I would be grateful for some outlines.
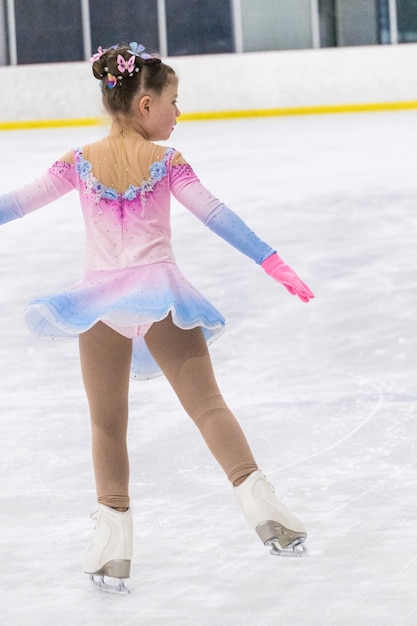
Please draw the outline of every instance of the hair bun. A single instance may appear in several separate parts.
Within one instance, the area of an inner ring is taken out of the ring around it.
[[[103,103],[106,110],[112,115],[126,114],[130,112],[133,99],[140,90],[146,91],[151,90],[159,95],[175,73],[171,67],[163,63],[159,55],[145,53],[145,46],[132,41],[129,44],[115,45],[105,49],[100,46],[97,51],[90,59],[92,63],[92,71],[95,78],[101,82]]]

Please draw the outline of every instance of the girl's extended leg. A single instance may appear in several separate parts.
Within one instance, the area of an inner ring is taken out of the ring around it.
[[[233,484],[238,485],[251,473],[256,470],[257,466],[245,437],[238,423],[223,399],[216,382],[206,343],[201,329],[183,330],[175,326],[170,315],[164,320],[154,323],[145,336],[147,346],[173,388],[184,408],[198,427],[209,448]]]
[[[119,334],[103,323],[100,322],[88,331],[80,335],[79,342],[82,373],[90,409],[92,434],[92,450],[98,502],[117,509],[126,510],[129,506],[129,466],[127,446],[128,400],[130,369],[132,350],[131,340]]]

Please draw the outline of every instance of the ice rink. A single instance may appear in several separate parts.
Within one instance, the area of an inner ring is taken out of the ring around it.
[[[75,192],[23,220],[5,225],[0,233],[1,421],[1,549],[0,626],[417,626],[417,495],[416,198],[417,111],[271,118],[178,124],[170,142],[184,154],[205,184],[278,251],[315,292],[317,299],[306,305],[268,278],[259,267],[212,234],[181,206],[173,205],[174,247],[179,265],[190,279],[227,317],[227,332],[210,348],[221,388],[247,435],[259,464],[276,487],[279,497],[307,524],[309,557],[301,559],[272,558],[242,517],[225,478],[205,448],[196,427],[186,417],[164,379],[131,383],[131,493],[135,524],[135,551],[129,597],[106,595],[92,588],[79,563],[92,534],[95,497],[90,455],[88,410],[79,372],[77,341],[41,342],[28,333],[22,311],[30,298],[69,286],[79,278],[83,264],[83,225]],[[69,149],[102,136],[106,129],[96,127],[1,132],[1,192],[6,192],[41,173]]]

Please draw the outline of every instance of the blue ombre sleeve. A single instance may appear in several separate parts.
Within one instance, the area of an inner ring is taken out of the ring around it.
[[[223,204],[219,204],[216,210],[211,212],[210,215],[205,223],[207,227],[241,252],[259,264],[275,252],[269,245],[258,237],[245,223],[236,213]]]
[[[0,225],[4,224],[15,219],[23,217],[23,212],[16,199],[16,196],[14,192],[11,192],[0,196]]]
[[[240,217],[216,198],[202,185],[192,169],[188,164],[180,164],[172,167],[171,174],[171,190],[175,198],[207,226],[211,230],[241,252],[259,264],[276,251],[257,236],[245,223]]]

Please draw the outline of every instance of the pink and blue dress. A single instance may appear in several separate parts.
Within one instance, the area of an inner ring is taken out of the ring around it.
[[[139,379],[148,379],[160,374],[160,370],[147,348],[144,337],[151,325],[171,314],[175,324],[184,329],[201,327],[208,344],[223,331],[224,319],[220,312],[190,283],[177,266],[171,245],[170,200],[172,194],[210,229],[259,264],[275,251],[256,236],[239,217],[212,195],[200,182],[190,166],[176,150],[141,140],[134,143],[110,135],[99,142],[69,152],[40,177],[16,191],[0,196],[0,224],[25,215],[73,190],[78,192],[86,229],[85,271],[79,282],[61,292],[42,296],[30,301],[24,313],[29,329],[39,338],[52,340],[76,337],[101,321],[133,341],[132,376]]]

